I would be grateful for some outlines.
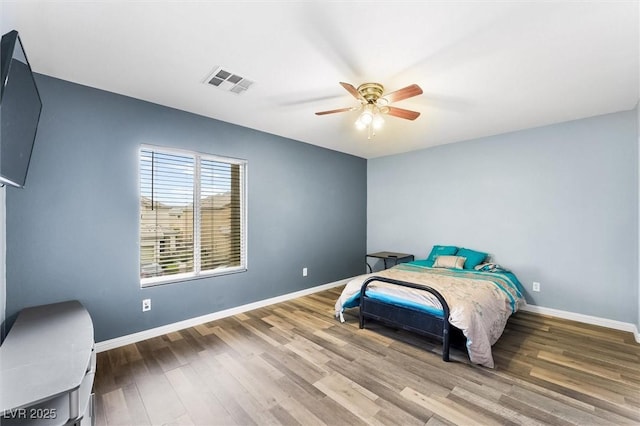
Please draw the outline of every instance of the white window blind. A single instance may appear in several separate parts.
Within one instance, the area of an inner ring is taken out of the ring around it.
[[[234,272],[246,269],[246,240],[245,183],[246,161],[195,153],[151,147],[142,147],[140,154],[140,277],[142,286],[208,275]]]

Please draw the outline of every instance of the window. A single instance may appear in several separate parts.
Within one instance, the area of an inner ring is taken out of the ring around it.
[[[140,151],[140,271],[141,285],[146,286],[191,278],[246,270],[246,192],[245,187],[246,161],[190,152],[143,146]]]

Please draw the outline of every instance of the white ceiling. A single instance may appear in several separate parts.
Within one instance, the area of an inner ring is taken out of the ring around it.
[[[639,1],[601,2],[488,2],[350,1],[334,2],[294,1],[0,1],[1,30],[18,29],[33,69],[37,72],[367,158],[391,154],[633,108],[639,99]],[[389,92],[417,82],[425,94],[393,104],[398,107],[420,111],[422,115],[414,122],[387,116],[384,128],[370,141],[354,127],[357,111],[316,117],[313,112],[357,105],[356,101],[338,84],[341,80],[356,85],[369,81],[381,82]],[[246,94],[238,95],[202,84],[217,65],[256,82]]]

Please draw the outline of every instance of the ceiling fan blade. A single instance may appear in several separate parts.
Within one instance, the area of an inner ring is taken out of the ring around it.
[[[406,87],[390,93],[384,95],[382,99],[386,99],[389,103],[396,102],[402,100],[422,94],[423,90],[416,84],[411,85]]]
[[[401,118],[410,120],[414,120],[420,116],[420,112],[413,111],[395,107],[385,107],[389,109],[385,112],[389,115]]]
[[[341,85],[354,97],[359,100],[364,100],[360,94],[354,86],[348,83],[342,82],[340,82],[340,86]]]
[[[348,107],[346,108],[336,109],[332,110],[317,112],[314,114],[319,115],[323,115],[336,113],[356,110],[358,108]]]

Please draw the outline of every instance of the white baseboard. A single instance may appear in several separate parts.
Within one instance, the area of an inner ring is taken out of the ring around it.
[[[533,305],[527,305],[521,309],[525,311],[542,314],[575,321],[614,329],[633,333],[637,343],[640,343],[640,334],[638,328],[635,324],[629,323],[598,317],[565,311]]]
[[[286,301],[329,289],[346,284],[351,278],[346,279],[287,294],[251,303],[236,307],[189,319],[120,337],[95,343],[95,348],[96,352],[101,352],[105,351],[159,336],[216,320],[274,304]]]
[[[346,284],[351,278],[346,279],[287,294],[228,309],[155,328],[108,340],[97,342],[95,346],[96,352],[101,352],[120,347],[180,330],[263,307],[297,298]],[[527,305],[521,310],[591,324],[634,333],[635,341],[640,343],[640,334],[636,325],[619,321],[560,310],[533,305]]]

